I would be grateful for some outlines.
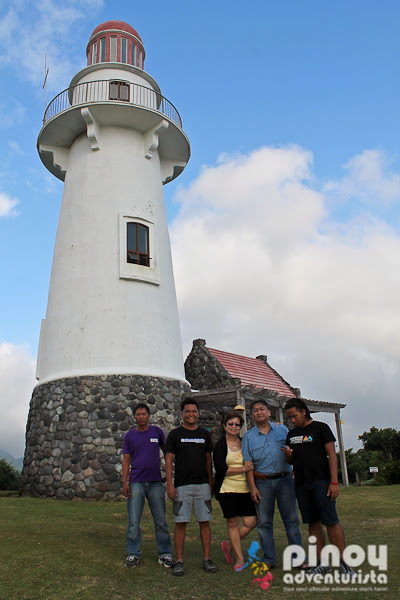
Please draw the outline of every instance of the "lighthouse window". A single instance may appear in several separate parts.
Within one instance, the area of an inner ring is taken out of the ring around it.
[[[158,270],[157,247],[155,240],[155,224],[142,216],[136,215],[126,215],[119,213],[119,275],[120,279],[145,282],[154,285],[160,285]]]
[[[139,48],[139,68],[143,69],[143,54],[141,50]]]
[[[136,46],[133,42],[132,44],[132,65],[136,66],[136,59],[137,61],[136,52]]]
[[[127,262],[149,267],[150,266],[149,245],[149,228],[141,223],[129,222],[127,225]]]
[[[93,45],[92,50],[92,64],[95,64],[97,61],[97,43],[96,41]]]
[[[117,61],[117,37],[115,36],[111,36],[110,39],[110,61]]]
[[[116,100],[129,102],[129,84],[125,82],[119,81],[110,81],[110,91],[109,100]]]
[[[122,38],[121,41],[121,62],[126,63],[127,61],[127,40],[126,38]]]
[[[100,62],[105,62],[105,38],[101,38],[100,41]]]

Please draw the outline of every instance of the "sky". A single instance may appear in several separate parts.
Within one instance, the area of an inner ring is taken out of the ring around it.
[[[0,447],[17,457],[23,455],[25,426],[35,378],[36,356],[41,320],[45,317],[53,251],[63,184],[44,168],[35,148],[46,104],[43,87],[45,54],[49,71],[46,89],[47,102],[68,87],[73,75],[86,65],[85,47],[95,26],[110,19],[124,20],[138,31],[146,48],[145,70],[156,79],[164,95],[178,108],[193,151],[190,162],[180,177],[164,188],[171,240],[184,355],[188,354],[193,339],[204,338],[210,347],[249,356],[267,355],[270,363],[292,386],[300,388],[304,398],[347,404],[342,413],[345,447],[360,448],[359,435],[371,427],[399,427],[398,391],[400,387],[400,219],[399,100],[400,8],[399,0],[255,0],[249,5],[237,0],[194,3],[178,0],[173,3],[99,0],[0,0],[0,418]],[[331,417],[317,415],[332,424]]]

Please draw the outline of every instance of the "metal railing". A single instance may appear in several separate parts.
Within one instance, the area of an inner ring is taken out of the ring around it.
[[[111,101],[152,109],[157,111],[171,119],[182,129],[182,122],[179,114],[174,105],[161,95],[153,90],[141,85],[129,82],[113,79],[115,80],[101,80],[82,83],[71,87],[58,94],[49,104],[46,109],[43,120],[43,126],[51,119],[61,113],[73,107],[89,103]]]

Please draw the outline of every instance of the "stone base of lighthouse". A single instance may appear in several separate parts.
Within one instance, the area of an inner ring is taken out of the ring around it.
[[[37,386],[32,395],[26,433],[26,445],[20,492],[24,496],[53,497],[61,499],[114,499],[122,493],[122,443],[125,433],[134,426],[133,409],[138,402],[148,403],[151,413],[150,423],[157,424],[167,432],[180,424],[180,403],[183,395],[190,391],[190,386],[182,381],[137,375],[104,375],[100,376],[84,376],[53,381]]]

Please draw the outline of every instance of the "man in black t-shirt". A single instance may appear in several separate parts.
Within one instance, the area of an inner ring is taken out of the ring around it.
[[[325,545],[324,533],[322,523],[326,526],[330,543],[338,548],[340,559],[340,573],[353,575],[354,571],[343,559],[345,544],[344,534],[336,512],[335,501],[339,494],[337,461],[334,444],[335,437],[327,424],[312,420],[308,407],[302,400],[295,398],[287,402],[285,408],[288,417],[295,427],[287,433],[286,445],[282,450],[287,461],[293,465],[296,495],[304,523],[308,523],[310,536],[316,536],[317,554],[320,560],[322,550]],[[307,570],[315,574],[324,574],[332,569],[323,559],[320,564]]]
[[[197,402],[189,397],[181,402],[183,425],[173,430],[169,434],[164,448],[166,465],[167,492],[168,496],[173,502],[173,511],[175,522],[175,535],[176,563],[173,574],[177,576],[184,576],[183,554],[186,525],[190,520],[193,506],[196,518],[199,523],[204,559],[203,567],[206,572],[215,573],[217,569],[209,557],[210,553],[211,535],[209,522],[211,517],[212,471],[211,453],[212,445],[210,433],[206,429],[196,426],[199,415]],[[172,483],[172,468],[175,460],[175,479]]]

